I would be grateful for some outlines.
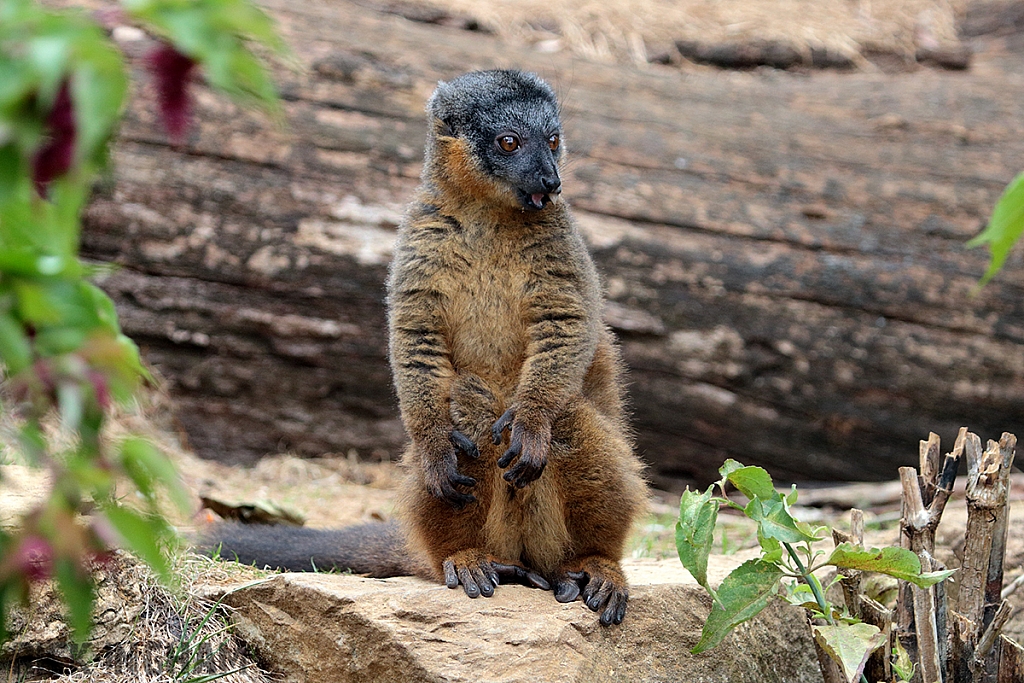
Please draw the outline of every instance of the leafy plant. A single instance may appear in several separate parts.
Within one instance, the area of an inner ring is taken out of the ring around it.
[[[1008,185],[994,208],[991,218],[985,230],[967,243],[968,249],[988,244],[991,252],[990,265],[979,283],[980,288],[1001,270],[1012,246],[1019,240],[1024,231],[1024,173],[1021,173]]]
[[[90,626],[93,588],[89,567],[117,543],[131,549],[167,580],[171,575],[162,551],[173,536],[157,505],[162,491],[183,508],[189,501],[169,460],[148,441],[134,436],[110,444],[103,429],[112,404],[129,400],[149,379],[135,345],[121,332],[112,301],[88,280],[98,269],[79,260],[80,215],[99,172],[107,165],[109,145],[122,114],[128,85],[124,59],[98,22],[139,24],[156,37],[147,63],[157,88],[163,120],[174,138],[183,135],[189,115],[188,83],[198,71],[213,88],[274,111],[278,103],[268,71],[248,45],[253,40],[282,55],[285,49],[267,16],[245,0],[122,0],[121,9],[91,17],[81,11],[44,9],[33,0],[0,0],[0,357],[4,384],[3,409],[17,418],[17,445],[29,464],[48,469],[53,482],[47,498],[12,531],[0,530],[0,641],[5,637],[6,611],[13,602],[25,599],[30,582],[54,577],[66,600],[75,637],[84,640]],[[117,482],[127,481],[144,503],[142,512],[123,503]],[[94,509],[88,520],[81,516],[88,506]]]
[[[733,460],[727,460],[720,470],[721,480],[703,492],[689,490],[682,495],[676,533],[678,554],[683,565],[713,598],[713,606],[693,653],[699,653],[716,646],[733,628],[757,615],[774,599],[782,599],[805,608],[812,619],[812,630],[815,641],[838,665],[851,683],[859,679],[870,654],[887,642],[877,627],[854,619],[841,607],[829,602],[816,572],[825,567],[876,572],[896,577],[922,587],[933,585],[951,575],[952,571],[922,572],[919,558],[913,552],[900,548],[868,549],[846,543],[838,545],[830,554],[814,549],[813,543],[824,538],[825,527],[813,527],[794,518],[789,508],[797,501],[796,486],[787,495],[777,491],[768,473],[760,467],[744,466]],[[716,590],[708,581],[707,568],[719,511],[723,506],[741,511],[756,523],[761,556],[743,563],[725,578]],[[748,499],[744,506],[726,496],[726,484],[730,484]],[[713,495],[717,486],[721,496]]]

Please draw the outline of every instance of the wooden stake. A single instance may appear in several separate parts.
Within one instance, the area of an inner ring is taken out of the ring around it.
[[[1024,649],[1014,641],[1004,636],[1000,636],[1001,659],[998,674],[997,683],[1019,683],[1024,680]]]
[[[959,463],[968,439],[967,428],[961,428],[951,453],[941,460],[939,437],[933,433],[920,446],[921,476],[912,468],[899,468],[902,494],[901,546],[915,552],[921,561],[922,571],[933,571],[939,568],[939,563],[934,559],[935,531],[953,488]],[[914,680],[924,683],[941,683],[943,670],[948,659],[945,590],[940,585],[921,590],[908,582],[901,582],[897,611],[898,636],[901,643],[918,665]]]
[[[982,683],[997,683],[1003,669],[1001,662],[1002,647],[999,632],[1008,615],[1001,595],[1003,583],[1003,565],[1007,531],[1009,475],[1015,453],[1016,437],[1004,432],[999,442],[989,441],[985,450],[981,451],[980,439],[971,433],[966,450],[968,465],[967,499],[968,518],[959,591],[960,598],[959,611],[975,625],[976,651],[972,657],[973,682]],[[1007,645],[1008,658],[1014,655],[1012,648]],[[954,641],[954,650],[961,649],[960,645]],[[956,658],[962,658],[962,653],[956,652]]]
[[[973,679],[974,654],[977,642],[977,624],[955,611],[950,611],[948,617],[951,633],[951,649],[946,680],[952,683],[970,683]]]

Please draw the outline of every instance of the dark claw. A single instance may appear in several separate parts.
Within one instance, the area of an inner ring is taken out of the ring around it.
[[[456,510],[460,510],[476,500],[475,496],[455,490],[450,482],[442,480],[436,489],[432,487],[430,489],[431,494],[447,503]],[[476,482],[470,478],[467,478],[474,483]]]
[[[614,624],[621,624],[624,618],[626,612],[628,600],[628,593],[619,593],[620,599],[616,612],[614,620]]]
[[[494,445],[498,445],[502,442],[504,430],[510,429],[515,416],[515,408],[513,407],[505,411],[492,426],[492,441]]]
[[[453,430],[449,436],[450,441],[454,447],[469,457],[475,459],[479,458],[480,454],[479,450],[474,442],[461,432],[457,430]]]

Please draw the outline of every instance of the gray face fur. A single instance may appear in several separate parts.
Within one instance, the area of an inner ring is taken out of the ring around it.
[[[493,70],[468,73],[448,82],[440,82],[427,105],[429,115],[443,122],[446,134],[465,138],[472,146],[485,172],[509,184],[526,209],[539,210],[556,199],[560,190],[558,164],[562,156],[561,129],[556,98],[550,86],[534,74],[511,70]],[[503,149],[502,141],[508,146],[513,141],[515,150]]]

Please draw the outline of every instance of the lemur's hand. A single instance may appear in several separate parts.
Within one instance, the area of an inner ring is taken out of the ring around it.
[[[505,468],[518,458],[515,464],[502,477],[517,488],[523,488],[540,477],[546,465],[550,446],[551,432],[550,422],[542,418],[527,420],[519,418],[517,406],[512,406],[494,424],[492,428],[492,438],[495,445],[501,444],[504,430],[511,430],[510,446],[496,463],[501,468]]]
[[[471,488],[477,483],[474,478],[461,474],[458,470],[458,452],[474,459],[478,458],[480,454],[476,445],[460,431],[453,429],[447,434],[447,440],[440,439],[434,444],[423,444],[421,454],[424,471],[424,483],[429,493],[435,497],[445,501],[458,510],[475,501],[475,495],[459,491],[456,486]]]

